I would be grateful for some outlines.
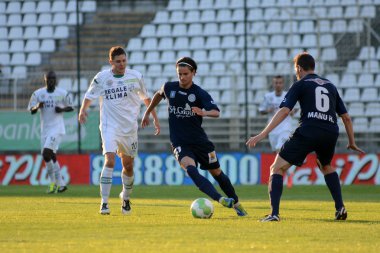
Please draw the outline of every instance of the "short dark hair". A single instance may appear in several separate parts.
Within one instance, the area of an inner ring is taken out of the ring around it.
[[[109,58],[110,60],[114,60],[115,56],[122,55],[126,55],[126,53],[124,49],[122,48],[124,47],[118,46],[113,46],[115,47],[111,47],[111,49],[109,51]]]
[[[197,69],[197,65],[196,63],[192,58],[188,57],[181,57],[181,58],[177,60],[176,64],[176,68],[178,66],[186,66],[192,71],[194,70],[196,73]]]
[[[314,70],[315,68],[315,61],[313,57],[308,53],[307,52],[303,52],[296,55],[293,60],[295,65],[299,65],[301,67],[306,71],[310,70]]]

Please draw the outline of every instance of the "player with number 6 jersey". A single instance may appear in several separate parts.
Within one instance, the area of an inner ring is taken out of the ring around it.
[[[301,165],[309,153],[315,152],[317,156],[317,163],[321,171],[324,175],[326,183],[334,200],[336,209],[335,216],[335,220],[345,220],[347,217],[347,212],[343,203],[339,177],[336,171],[331,165],[331,161],[333,157],[337,140],[339,134],[337,120],[337,114],[342,120],[348,136],[348,143],[347,148],[361,153],[365,152],[356,146],[353,129],[352,121],[336,88],[329,80],[321,77],[314,73],[315,63],[314,59],[309,53],[299,53],[294,59],[294,64],[297,80],[291,87],[280,105],[280,110],[275,114],[270,122],[260,134],[250,138],[246,143],[248,147],[253,147],[260,141],[266,137],[273,129],[285,119],[298,101],[301,109],[301,116],[299,122],[299,126],[290,138],[285,142],[270,169],[270,177],[268,187],[269,195],[272,209],[271,213],[262,219],[263,222],[280,220],[279,211],[280,199],[282,194],[283,184],[283,175],[289,169],[291,165]]]

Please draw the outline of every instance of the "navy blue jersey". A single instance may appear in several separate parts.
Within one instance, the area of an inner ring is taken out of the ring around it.
[[[168,82],[163,85],[163,92],[161,89],[161,93],[168,101],[169,124],[170,136],[170,140],[174,146],[182,145],[197,144],[209,142],[208,138],[202,126],[203,117],[199,116],[192,112],[191,107],[198,107],[208,111],[214,109],[219,111],[219,109],[208,92],[207,92],[197,85],[193,83],[189,89],[184,89],[179,86],[179,81]]]
[[[289,90],[280,106],[280,107],[286,107],[292,110],[298,100],[299,101],[301,110],[301,116],[299,122],[299,130],[304,135],[312,135],[315,128],[323,129],[338,134],[337,115],[341,115],[347,112],[344,104],[335,86],[330,81],[315,74],[309,74],[300,80],[294,83]]]

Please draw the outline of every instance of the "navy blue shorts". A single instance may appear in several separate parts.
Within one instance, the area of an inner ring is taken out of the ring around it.
[[[338,138],[338,134],[316,128],[313,128],[312,132],[312,136],[308,136],[302,135],[298,129],[294,132],[292,136],[285,142],[281,149],[279,153],[280,157],[281,157],[292,165],[301,166],[309,153],[314,152],[316,153],[317,157],[323,167],[324,166],[330,164],[335,152],[335,148]]]
[[[204,143],[197,145],[184,145],[172,146],[172,150],[174,155],[178,162],[180,162],[182,158],[187,156],[192,158],[195,162],[197,167],[199,162],[201,170],[208,170],[220,168],[220,166],[215,150],[213,143],[209,142],[208,143]]]

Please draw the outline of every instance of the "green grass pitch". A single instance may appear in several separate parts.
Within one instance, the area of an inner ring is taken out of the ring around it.
[[[225,208],[213,201],[215,209],[212,219],[196,219],[192,217],[189,208],[194,199],[206,196],[193,186],[135,186],[132,197],[132,214],[126,217],[121,214],[118,194],[122,186],[113,186],[110,201],[111,215],[102,217],[99,213],[99,188],[95,186],[70,186],[68,191],[62,194],[46,195],[44,187],[22,186],[0,186],[0,252],[131,252],[194,252],[198,253],[209,252],[358,252],[380,252],[380,186],[343,186],[343,194],[348,212],[348,221],[333,221],[334,205],[326,186],[295,186],[290,189],[284,188],[281,204],[281,213],[282,221],[278,223],[259,223],[259,219],[270,211],[266,186],[239,186],[235,189],[250,216],[238,218],[233,210]]]

